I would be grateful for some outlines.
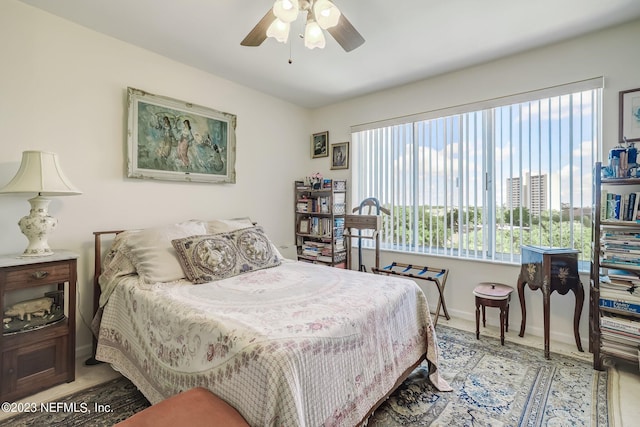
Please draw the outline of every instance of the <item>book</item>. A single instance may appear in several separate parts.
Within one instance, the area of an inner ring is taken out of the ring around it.
[[[609,250],[616,251],[614,250],[627,251],[631,251],[635,250],[640,252],[640,242],[631,241],[621,242],[610,242],[606,241],[602,246],[604,250]]]
[[[631,313],[640,314],[640,302],[636,303],[620,299],[612,299],[600,296],[599,301],[599,306],[603,308],[608,308],[618,310],[618,311]]]
[[[601,221],[607,219],[607,198],[609,194],[608,190],[606,189],[602,189],[601,192],[601,212],[600,210]]]
[[[626,345],[637,347],[640,343],[640,336],[636,336],[625,333],[624,332],[607,330],[608,329],[601,329],[602,336],[610,341]]]
[[[610,353],[618,355],[622,357],[632,359],[630,358],[638,357],[637,348],[630,344],[624,344],[613,341],[603,337],[602,342],[602,349]]]
[[[622,300],[634,303],[640,304],[640,290],[635,286],[631,286],[630,290],[618,289],[611,288],[609,287],[600,289],[600,298],[608,298],[614,300]]]
[[[622,270],[610,268],[607,271],[607,276],[612,279],[630,280],[638,280],[639,276],[636,272],[632,272],[627,270]]]
[[[608,219],[613,219],[614,214],[615,198],[615,194],[613,193],[607,193],[606,217]]]
[[[632,213],[631,218],[632,221],[636,221],[640,219],[638,215],[640,206],[640,192],[635,192],[635,202]]]
[[[601,238],[601,242],[618,242],[633,241],[640,240],[640,234],[633,232],[625,231],[621,231],[608,231],[604,233]]]
[[[633,262],[640,262],[640,255],[636,253],[620,252],[609,251],[605,251],[603,254],[603,259],[610,260],[630,261]]]
[[[601,328],[606,328],[611,330],[625,332],[630,334],[637,335],[640,339],[640,322],[620,317],[601,316],[600,320]]]
[[[608,265],[615,266],[635,268],[640,268],[640,264],[637,262],[630,260],[624,260],[616,258],[603,258],[605,257],[601,258],[601,263],[605,268],[607,264]]]
[[[636,293],[640,295],[640,285],[632,282],[624,281],[619,281],[617,278],[609,282],[600,282],[600,288],[605,290],[611,290],[619,292],[625,292],[625,296]]]
[[[621,196],[621,201],[620,218],[621,220],[628,221],[630,216],[629,213],[630,198],[630,194],[625,194]]]
[[[614,197],[613,211],[613,215],[612,219],[619,220],[621,219],[621,214],[622,196],[619,194],[615,194]]]

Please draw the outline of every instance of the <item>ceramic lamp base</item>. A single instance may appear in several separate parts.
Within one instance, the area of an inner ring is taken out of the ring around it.
[[[31,207],[30,214],[20,219],[19,223],[20,229],[30,242],[22,255],[24,257],[39,257],[52,255],[53,251],[49,248],[48,241],[48,235],[57,227],[57,220],[48,215],[48,206],[51,200],[41,196],[37,196],[29,200]]]

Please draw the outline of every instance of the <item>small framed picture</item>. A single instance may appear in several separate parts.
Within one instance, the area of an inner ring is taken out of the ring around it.
[[[310,224],[309,219],[303,218],[304,219],[300,219],[298,226],[298,232],[302,234],[309,234],[309,230],[310,230],[309,226]]]
[[[625,139],[629,142],[640,141],[640,88],[629,90],[619,92],[619,142],[623,142]]]
[[[327,157],[329,153],[329,145],[328,147],[329,139],[329,134],[327,130],[323,132],[312,134],[311,145],[311,153],[313,158]]]
[[[340,142],[342,143],[331,144],[331,170],[340,169],[348,169],[349,165],[349,142]]]

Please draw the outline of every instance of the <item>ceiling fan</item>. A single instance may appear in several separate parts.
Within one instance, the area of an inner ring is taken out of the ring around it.
[[[300,12],[307,12],[304,38],[305,46],[310,49],[325,47],[325,39],[322,29],[327,30],[346,52],[350,52],[363,44],[365,40],[362,36],[332,2],[328,0],[275,0],[274,5],[241,42],[241,46],[259,46],[268,37],[272,37],[283,43],[287,41],[290,28],[290,23],[296,20]]]

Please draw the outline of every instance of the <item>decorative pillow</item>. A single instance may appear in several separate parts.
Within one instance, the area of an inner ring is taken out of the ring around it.
[[[191,281],[197,284],[209,282],[234,276],[239,274],[280,265],[282,260],[261,227],[249,227],[230,232],[210,235],[194,236],[173,240],[172,244],[176,250],[185,275]]]
[[[226,232],[230,232],[255,226],[255,223],[248,217],[242,217],[244,218],[222,219],[215,219],[207,221],[206,220],[207,234],[216,234]],[[282,259],[284,258],[275,245],[271,243],[275,255]]]
[[[147,283],[166,282],[174,281],[185,277],[184,273],[170,240],[189,236],[206,234],[206,228],[202,222],[189,221],[171,225],[146,229],[140,231],[129,236],[124,249],[143,281]]]

